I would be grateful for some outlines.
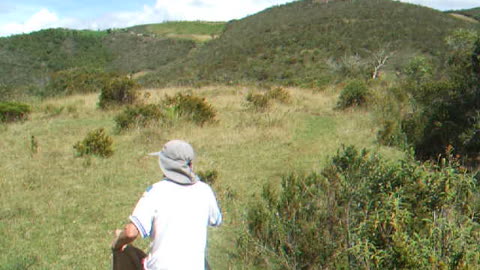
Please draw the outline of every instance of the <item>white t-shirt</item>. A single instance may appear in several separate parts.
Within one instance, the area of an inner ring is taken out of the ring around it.
[[[218,226],[223,220],[214,194],[209,185],[200,181],[192,185],[181,185],[167,180],[163,180],[149,187],[137,204],[130,218],[144,238],[148,236],[152,238],[151,248],[145,263],[145,269],[150,270],[205,270],[205,251],[207,239],[207,226]]]

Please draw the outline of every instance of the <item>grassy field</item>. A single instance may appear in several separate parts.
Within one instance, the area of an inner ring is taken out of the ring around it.
[[[209,259],[214,269],[242,269],[242,263],[229,256],[235,252],[235,236],[244,223],[243,218],[248,204],[265,183],[279,183],[281,175],[294,171],[307,172],[321,168],[329,157],[344,143],[376,150],[391,158],[399,157],[401,153],[375,144],[376,126],[370,113],[361,109],[335,111],[338,89],[331,87],[322,92],[300,89],[287,89],[293,98],[291,104],[275,104],[265,112],[258,112],[245,107],[245,96],[253,89],[218,86],[197,89],[148,89],[151,95],[147,102],[159,101],[166,94],[191,91],[205,98],[218,112],[217,123],[201,127],[180,120],[169,127],[156,126],[119,133],[115,129],[114,117],[119,111],[102,111],[97,108],[98,95],[74,96],[36,102],[30,119],[24,122],[0,126],[0,172],[0,205],[0,269],[107,269],[111,266],[110,247],[114,229],[122,227],[145,188],[162,177],[156,160],[146,154],[160,149],[167,140],[179,138],[189,141],[197,151],[196,171],[217,170],[220,177],[214,185],[226,221],[222,227],[210,230],[209,243]],[[89,131],[102,127],[113,137],[115,153],[111,158],[75,157],[73,145],[84,138]],[[148,245],[148,241],[137,240],[136,244],[145,249]]]

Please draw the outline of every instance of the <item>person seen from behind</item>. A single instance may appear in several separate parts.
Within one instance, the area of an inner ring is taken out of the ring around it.
[[[207,226],[218,226],[222,221],[222,216],[215,196],[210,186],[199,179],[194,172],[192,163],[195,156],[192,146],[183,140],[172,140],[165,144],[162,151],[150,154],[158,157],[160,167],[164,175],[164,179],[154,184],[147,189],[136,205],[128,223],[123,230],[117,230],[112,246],[113,252],[121,252],[140,235],[144,238],[149,237],[151,240],[149,253],[142,262],[143,269],[148,270],[203,270],[207,268],[206,260]]]

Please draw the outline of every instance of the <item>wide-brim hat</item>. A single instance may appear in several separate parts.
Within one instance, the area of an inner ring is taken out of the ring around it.
[[[160,152],[150,153],[149,155],[159,157],[159,165],[162,171],[167,179],[177,183],[187,185],[196,183],[198,179],[192,169],[191,164],[195,157],[194,150],[190,144],[182,140],[171,140],[165,144],[163,148]]]

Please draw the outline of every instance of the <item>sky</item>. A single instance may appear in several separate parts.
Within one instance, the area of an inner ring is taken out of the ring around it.
[[[42,29],[63,27],[61,28],[100,30],[111,28],[122,28],[135,25],[184,20],[192,21],[196,20],[209,21],[226,21],[243,18],[261,11],[269,7],[288,3],[294,0],[81,0],[0,0],[0,36],[7,36],[41,30]],[[417,4],[440,10],[450,10],[467,9],[480,6],[480,0],[399,0],[405,2]]]

